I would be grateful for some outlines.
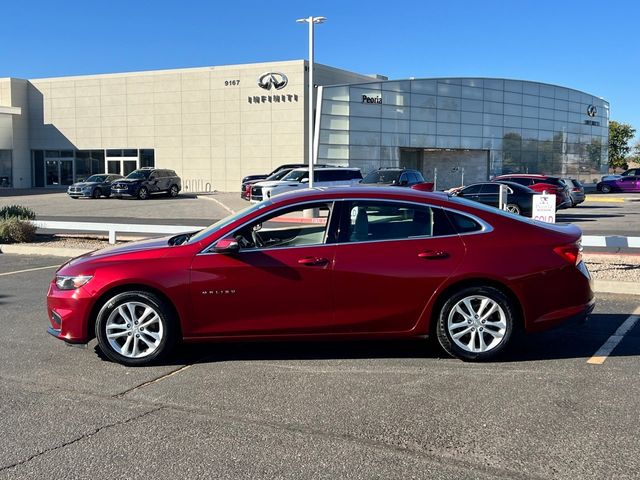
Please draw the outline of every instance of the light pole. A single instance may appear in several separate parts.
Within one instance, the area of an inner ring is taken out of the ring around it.
[[[313,96],[314,92],[313,73],[313,67],[314,61],[313,57],[314,53],[314,24],[322,23],[327,19],[324,17],[315,17],[312,16],[296,20],[297,23],[309,23],[309,64],[308,87],[308,148],[309,156],[309,188],[313,188],[314,166],[313,133],[314,133],[313,124],[314,115],[313,114]]]

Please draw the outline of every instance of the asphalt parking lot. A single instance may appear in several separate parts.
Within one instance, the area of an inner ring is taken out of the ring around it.
[[[640,360],[640,321],[629,331],[602,364],[591,364],[589,360],[634,311],[638,315],[639,297],[599,295],[596,310],[587,323],[523,338],[499,361],[481,365],[446,358],[439,350],[422,342],[387,342],[218,344],[183,346],[161,367],[130,369],[101,359],[92,342],[87,349],[69,348],[47,334],[44,303],[47,286],[62,258],[4,255],[0,255],[0,393],[0,478],[303,478],[443,478],[568,479],[637,478],[640,461],[637,433],[640,429]]]

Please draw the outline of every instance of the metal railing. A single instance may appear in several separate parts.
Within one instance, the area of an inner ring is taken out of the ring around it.
[[[204,228],[203,226],[186,226],[164,225],[132,224],[110,223],[86,222],[50,221],[31,221],[37,228],[56,231],[60,230],[67,231],[94,232],[108,232],[109,243],[116,244],[117,233],[167,234],[175,234],[195,231]]]

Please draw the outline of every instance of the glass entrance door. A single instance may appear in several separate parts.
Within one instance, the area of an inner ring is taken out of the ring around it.
[[[59,161],[57,160],[47,160],[45,163],[45,170],[46,186],[59,186],[60,182]]]
[[[45,170],[46,186],[60,186],[73,184],[73,160],[54,160],[48,159],[45,163]]]

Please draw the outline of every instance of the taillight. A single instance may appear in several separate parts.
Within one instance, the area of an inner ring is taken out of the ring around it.
[[[582,250],[581,241],[566,245],[559,246],[554,248],[554,252],[564,258],[567,262],[571,264],[578,265],[582,260]]]

